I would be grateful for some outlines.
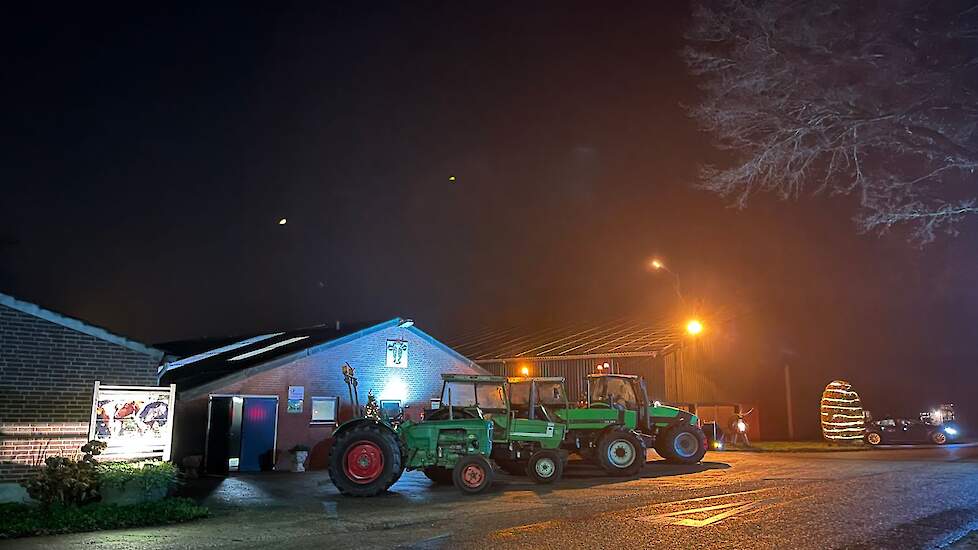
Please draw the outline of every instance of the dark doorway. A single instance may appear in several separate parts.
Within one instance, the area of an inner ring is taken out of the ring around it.
[[[274,465],[275,443],[278,399],[273,397],[211,396],[205,458],[205,466],[208,473],[222,475],[235,471],[248,472],[273,470]]]

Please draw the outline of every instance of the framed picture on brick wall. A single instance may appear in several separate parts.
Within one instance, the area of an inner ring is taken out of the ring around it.
[[[386,367],[407,368],[408,364],[408,341],[397,339],[386,341]]]
[[[173,422],[173,407],[175,400],[175,384],[168,387],[104,386],[95,381],[89,431],[89,440],[99,440],[108,445],[100,456],[109,459],[142,458],[159,457],[166,461],[170,458]]]

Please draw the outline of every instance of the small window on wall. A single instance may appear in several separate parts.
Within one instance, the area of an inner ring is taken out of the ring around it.
[[[338,397],[311,397],[311,404],[312,412],[311,423],[316,424],[332,424],[336,422],[338,407]]]

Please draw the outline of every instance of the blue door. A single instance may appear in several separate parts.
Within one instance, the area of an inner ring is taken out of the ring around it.
[[[239,471],[244,472],[266,471],[272,469],[274,465],[275,430],[277,413],[277,398],[265,398],[245,397],[243,402],[241,428],[241,445]]]

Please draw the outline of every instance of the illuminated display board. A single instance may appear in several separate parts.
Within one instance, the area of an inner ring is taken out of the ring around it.
[[[175,400],[175,384],[167,387],[117,386],[103,386],[96,380],[94,388],[89,434],[89,439],[105,442],[108,447],[101,453],[100,458],[161,458],[168,461],[170,457],[173,423],[173,408]]]

